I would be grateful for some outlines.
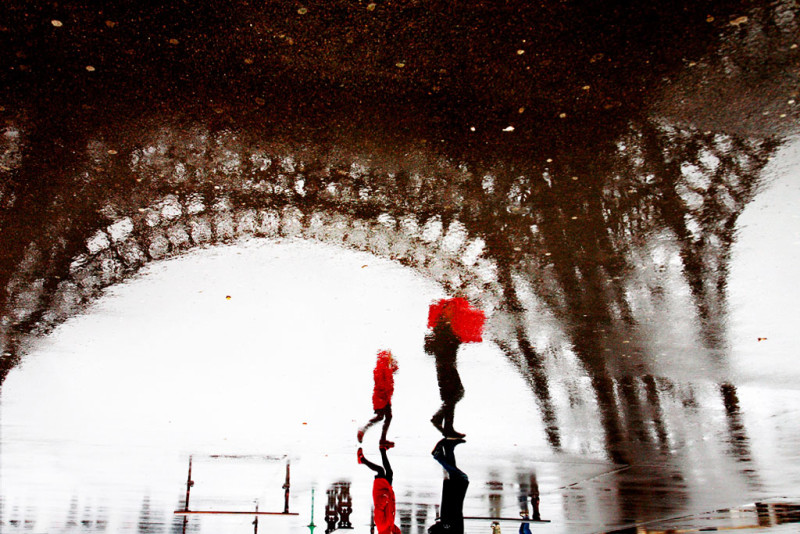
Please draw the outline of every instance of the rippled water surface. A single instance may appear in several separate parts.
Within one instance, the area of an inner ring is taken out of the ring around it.
[[[799,11],[795,2],[655,2],[632,9],[588,2],[421,4],[417,2],[208,3],[133,8],[122,3],[10,1],[0,24],[0,161],[0,532],[225,532],[374,531],[372,462],[382,465],[379,422],[359,443],[356,432],[372,417],[376,353],[390,349],[397,362],[386,458],[391,467],[397,526],[407,534],[462,514],[465,532],[525,532],[520,513],[528,514],[530,532],[661,532],[723,529],[793,533],[800,519],[800,405],[796,275],[800,264]],[[484,319],[481,341],[458,343],[455,311],[429,322],[431,303],[462,298]],[[448,455],[431,455],[439,439],[467,435]],[[463,473],[470,480],[461,506],[456,492]],[[435,427],[450,408],[455,429]]]

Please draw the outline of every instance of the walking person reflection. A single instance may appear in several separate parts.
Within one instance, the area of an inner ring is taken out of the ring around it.
[[[466,435],[456,431],[453,426],[455,409],[456,404],[463,398],[464,390],[456,364],[457,352],[461,343],[451,328],[450,320],[442,314],[426,340],[425,351],[435,356],[437,378],[442,404],[438,411],[433,415],[431,422],[445,437],[456,438],[462,438]]]
[[[456,365],[457,353],[461,343],[476,342],[483,341],[481,336],[485,318],[483,312],[472,308],[464,298],[441,299],[429,307],[428,327],[433,329],[425,338],[425,351],[435,357],[437,378],[442,404],[430,421],[446,438],[464,438],[464,434],[456,431],[453,426],[455,407],[464,395],[464,389]]]
[[[383,420],[383,424],[380,442],[381,448],[390,448],[395,444],[387,439],[387,434],[392,418],[392,410],[391,401],[394,389],[394,375],[399,368],[390,350],[380,350],[378,354],[375,368],[373,372],[374,378],[374,387],[372,400],[375,416],[357,431],[358,443],[362,442],[365,432],[376,423]]]
[[[400,528],[395,525],[396,506],[395,495],[392,487],[393,477],[393,472],[388,460],[387,447],[380,447],[380,453],[382,460],[382,467],[364,458],[362,447],[358,449],[357,454],[358,463],[365,465],[376,473],[373,485],[374,522],[379,534],[401,534]]]
[[[531,472],[526,478],[522,473],[518,473],[519,485],[518,501],[520,509],[520,515],[524,521],[531,519],[534,521],[541,521],[539,505],[540,500],[539,493],[539,489],[537,479],[535,472]],[[532,517],[530,516],[528,506],[528,499],[530,499],[530,504],[532,511]]]
[[[445,470],[442,489],[440,516],[434,524],[428,530],[429,534],[464,534],[464,526],[463,503],[469,483],[467,475],[457,467],[454,450],[457,445],[465,441],[461,439],[450,439],[444,438],[437,443],[432,452],[432,456]]]

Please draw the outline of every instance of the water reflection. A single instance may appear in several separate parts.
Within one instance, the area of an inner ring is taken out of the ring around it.
[[[329,534],[338,529],[353,530],[353,526],[350,520],[350,516],[353,510],[352,498],[350,492],[350,483],[342,481],[336,483],[327,490],[327,502],[325,509],[326,534]]]
[[[483,312],[475,309],[462,297],[452,299],[444,299],[431,305],[429,309],[428,327],[433,329],[425,338],[425,352],[435,357],[437,379],[442,405],[431,418],[432,425],[446,438],[457,439],[465,437],[463,433],[457,432],[454,428],[455,406],[464,397],[464,390],[456,365],[458,350],[462,343],[478,342],[482,341],[482,333],[485,320]]]
[[[400,534],[400,528],[395,525],[396,507],[396,501],[394,491],[392,487],[393,479],[393,471],[388,459],[387,448],[383,446],[379,448],[382,465],[376,464],[370,461],[364,456],[362,448],[358,448],[357,455],[358,463],[364,465],[375,472],[372,494],[373,498],[373,517],[378,534]]]
[[[441,501],[439,516],[435,522],[427,531],[432,534],[438,534],[450,532],[460,534],[464,533],[464,513],[463,509],[464,501],[469,484],[469,478],[457,465],[455,454],[455,448],[459,443],[464,443],[464,439],[456,438],[445,438],[437,442],[432,452],[432,457],[443,467],[445,474],[442,484]]]
[[[796,523],[800,522],[800,505],[793,503],[756,503],[755,506],[757,511],[759,527],[767,527],[784,524]]]
[[[383,421],[380,440],[380,446],[389,448],[395,444],[387,439],[387,434],[392,418],[391,400],[394,390],[394,375],[398,369],[398,365],[391,352],[382,350],[378,352],[377,362],[373,372],[374,380],[372,403],[376,415],[357,431],[357,441],[362,442],[365,432],[376,423]]]
[[[464,395],[464,389],[456,365],[457,350],[461,344],[444,318],[437,322],[431,334],[426,340],[426,352],[435,356],[437,379],[442,405],[433,416],[431,420],[435,428],[447,437],[461,438],[466,435],[456,431],[453,426],[455,414],[455,407]]]
[[[97,230],[73,249],[55,248],[61,219],[29,245],[11,276],[3,362],[4,374],[18,362],[17,333],[48,328],[77,311],[105,286],[133,274],[143,262],[160,259],[198,245],[226,241],[240,235],[294,236],[340,243],[399,260],[422,270],[454,291],[470,296],[491,313],[490,328],[497,343],[529,382],[554,451],[562,447],[561,422],[547,370],[566,344],[593,388],[610,458],[617,463],[631,463],[630,440],[647,443],[642,418],[653,417],[662,447],[664,434],[651,383],[643,405],[634,394],[633,383],[641,376],[667,376],[686,364],[685,353],[697,354],[690,368],[715,381],[727,374],[725,285],[736,220],[757,189],[758,176],[776,144],[641,123],[615,144],[562,156],[562,160],[499,171],[464,169],[459,204],[431,197],[425,190],[456,186],[450,176],[416,174],[421,188],[399,200],[393,192],[402,174],[353,166],[343,169],[313,161],[299,162],[243,144],[230,135],[220,133],[212,144],[205,133],[195,138],[152,139],[165,155],[149,160],[134,150],[135,167],[167,170],[184,162],[167,154],[184,142],[226,151],[235,163],[225,189],[208,189],[207,179],[163,184],[180,189],[143,208],[136,206],[141,196],[95,199],[107,204],[108,217],[88,222]],[[437,419],[450,418],[460,389],[453,379]],[[427,206],[428,219],[403,211],[411,200]],[[357,208],[377,215],[350,220],[348,212]],[[661,315],[673,319],[672,328],[653,320]],[[312,189],[309,174],[321,183]],[[452,365],[444,374],[456,378]]]
[[[375,41],[379,48],[407,49],[417,60],[351,52],[371,49],[374,27],[350,22],[369,16],[385,31],[387,5],[349,12],[323,57],[307,53],[310,33],[317,37],[314,9],[277,17],[258,8],[230,7],[244,27],[276,39],[260,57],[293,70],[261,78],[248,70],[254,57],[210,54],[209,61],[229,81],[221,85],[196,60],[185,70],[168,56],[139,57],[136,30],[111,41],[93,31],[127,27],[109,18],[88,23],[81,8],[57,25],[21,23],[2,28],[13,44],[2,82],[14,98],[1,102],[0,151],[0,382],[5,392],[13,372],[25,373],[27,347],[86,310],[108,289],[131,280],[147,265],[242,239],[299,240],[367,253],[364,269],[378,259],[395,261],[438,285],[441,296],[466,298],[487,313],[487,347],[475,350],[455,333],[445,312],[432,326],[424,348],[434,359],[441,404],[431,421],[445,437],[460,437],[453,419],[459,403],[459,429],[479,434],[503,416],[465,409],[490,382],[499,395],[517,395],[485,372],[471,384],[468,354],[486,356],[487,370],[509,365],[529,390],[502,414],[527,425],[514,439],[537,457],[591,463],[541,483],[560,495],[564,517],[601,517],[602,525],[629,525],[778,493],[798,480],[792,463],[777,469],[776,453],[796,442],[775,405],[798,409],[794,390],[755,393],[733,358],[736,334],[729,288],[740,219],[766,184],[764,170],[796,125],[797,7],[784,1],[750,6],[696,4],[677,11],[667,1],[627,15],[590,7],[545,7],[546,17],[450,13],[450,27],[419,43],[404,30],[395,39]],[[479,485],[494,515],[500,515],[523,485],[490,461]],[[369,427],[383,421],[380,444],[391,446],[386,434],[392,419],[390,377],[374,376],[373,419],[356,431],[360,442]],[[59,523],[71,528],[106,528],[82,498],[70,496]],[[130,58],[134,65],[117,72],[61,55],[58,38],[104,58]],[[137,495],[135,528],[154,530],[164,524],[152,497]],[[181,27],[140,22],[131,25],[175,48],[195,39],[165,35]],[[426,503],[400,503],[399,522],[405,531],[429,517]],[[15,529],[30,524],[26,505],[15,502],[2,509]],[[421,336],[404,346],[415,378],[432,388],[414,355]],[[279,443],[288,450],[296,444],[279,435],[292,421],[270,413]],[[440,20],[408,11],[397,17],[421,17],[410,29],[443,27]],[[139,75],[172,72],[164,65],[178,65],[182,79],[157,76],[140,86]],[[38,7],[34,16],[16,2],[12,14],[28,21],[49,18]],[[739,343],[739,350],[752,362],[772,352]],[[432,66],[414,46],[432,46],[443,65]],[[793,363],[763,370],[771,386]],[[336,489],[336,514],[347,510],[347,499]],[[343,410],[328,416],[340,426],[353,412]],[[24,458],[13,444],[4,444],[5,457]],[[220,371],[220,383],[237,358],[229,355]],[[19,391],[2,399],[12,415]],[[704,494],[711,481],[722,488],[714,499]],[[228,396],[239,395],[239,381],[230,378]],[[485,41],[461,32],[488,29]],[[757,334],[762,347],[780,337]],[[237,337],[233,320],[224,324],[232,340]],[[765,298],[748,293],[745,307]],[[614,54],[615,44],[625,43],[627,54]],[[528,36],[534,18],[542,34]],[[344,391],[327,396],[349,402]],[[762,436],[782,436],[771,446]],[[205,81],[195,93],[196,75]]]
[[[538,482],[535,473],[530,473],[527,477],[522,473],[518,473],[518,500],[520,511],[520,515],[524,520],[531,519],[534,521],[541,521],[540,507],[540,498]],[[527,501],[530,500],[530,509]]]

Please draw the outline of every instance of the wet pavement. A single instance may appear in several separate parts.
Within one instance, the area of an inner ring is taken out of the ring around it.
[[[654,3],[636,8],[590,2],[459,6],[437,2],[209,3],[133,9],[120,2],[9,2],[0,19],[0,126],[0,530],[4,532],[301,532],[310,525],[370,530],[373,474],[356,461],[356,432],[370,417],[376,351],[389,348],[397,358],[388,457],[400,531],[424,533],[442,511],[443,471],[430,452],[441,435],[430,419],[439,408],[467,438],[453,452],[470,482],[463,502],[464,532],[520,531],[520,511],[536,514],[530,498],[538,492],[541,522],[530,521],[531,532],[677,532],[717,529],[794,532],[800,501],[800,368],[796,361],[800,250],[800,106],[800,11],[794,2]],[[457,357],[429,344],[428,305],[445,297],[462,297],[485,315],[482,341],[455,343]],[[364,438],[364,454],[378,466],[380,423]],[[179,514],[174,512],[235,511],[247,514]]]

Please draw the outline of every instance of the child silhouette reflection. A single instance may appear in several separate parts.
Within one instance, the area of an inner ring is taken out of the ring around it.
[[[383,419],[383,424],[380,442],[381,448],[390,448],[395,444],[387,439],[387,434],[392,418],[392,410],[391,401],[394,389],[394,375],[399,367],[390,350],[380,350],[378,354],[375,368],[373,372],[374,378],[374,387],[372,400],[375,416],[357,431],[357,441],[362,442],[365,432],[371,427]]]
[[[396,506],[395,495],[392,487],[393,473],[388,460],[387,447],[380,447],[380,453],[382,460],[382,467],[364,457],[362,448],[358,449],[357,454],[358,462],[366,466],[376,473],[373,486],[374,522],[379,534],[401,534],[400,528],[395,525]]]
[[[465,441],[461,439],[450,439],[444,438],[437,443],[432,452],[432,457],[445,469],[445,475],[443,480],[440,517],[428,530],[429,534],[464,534],[464,527],[463,503],[469,483],[467,475],[457,467],[454,450],[457,445]]]
[[[425,345],[425,351],[435,357],[437,378],[442,404],[431,420],[432,424],[447,438],[462,438],[466,435],[457,431],[453,428],[455,407],[464,395],[464,389],[456,365],[457,352],[461,343],[451,327],[450,319],[443,313],[438,319],[431,333],[426,336]]]

